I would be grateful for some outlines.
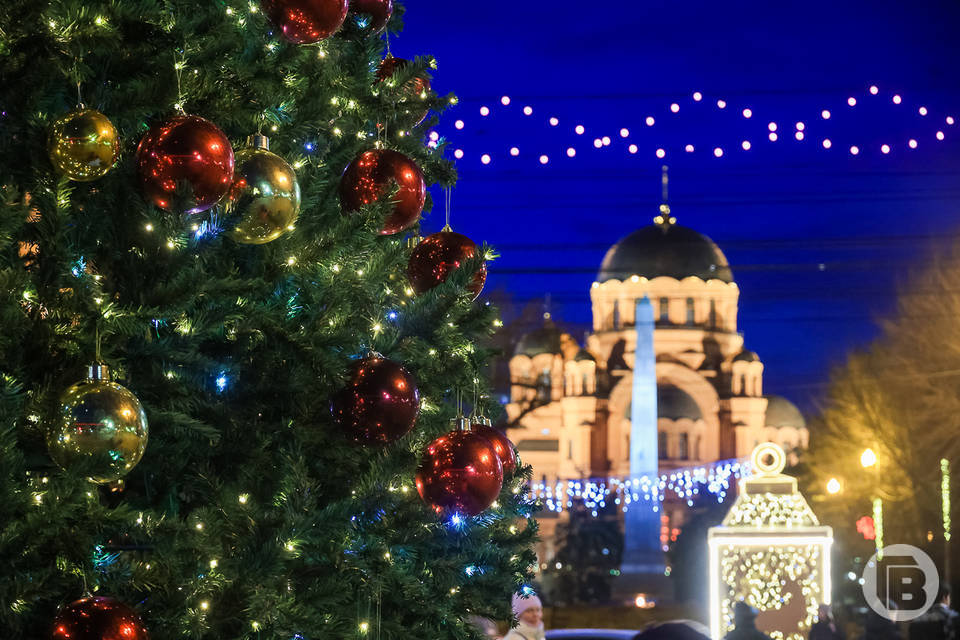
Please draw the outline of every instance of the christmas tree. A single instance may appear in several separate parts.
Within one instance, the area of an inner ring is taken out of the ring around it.
[[[427,186],[449,189],[457,178],[440,140],[428,141],[428,127],[457,99],[430,91],[433,58],[385,59],[385,33],[400,31],[404,8],[382,0],[338,0],[7,0],[0,4],[0,142],[8,153],[0,159],[0,561],[0,634],[3,638],[112,639],[166,639],[477,638],[465,619],[471,614],[508,618],[510,594],[529,578],[533,526],[513,452],[492,432],[450,431],[460,401],[483,404],[488,349],[479,342],[500,324],[493,308],[476,299],[491,251],[449,231],[435,234],[411,253],[407,238],[418,234],[422,208],[432,209]]]

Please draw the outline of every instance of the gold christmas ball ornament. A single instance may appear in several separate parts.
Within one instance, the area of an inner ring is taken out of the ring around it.
[[[118,158],[120,150],[120,141],[118,133],[114,125],[103,113],[80,105],[77,109],[64,114],[52,124],[48,140],[48,151],[52,164],[62,173],[72,180],[83,182],[96,180],[110,171]]]
[[[59,418],[47,434],[48,449],[53,460],[63,469],[79,468],[98,484],[114,483],[124,477],[142,458],[147,444],[148,434],[147,418],[137,397],[125,387],[110,381],[107,365],[97,363],[89,367],[86,379],[71,386],[62,394]]]
[[[237,153],[233,186],[229,194],[228,211],[236,215],[234,226],[228,234],[238,243],[258,245],[270,242],[292,230],[299,213],[301,196],[296,173],[292,166],[281,157],[269,150],[269,139],[257,134],[248,140],[249,146]]]

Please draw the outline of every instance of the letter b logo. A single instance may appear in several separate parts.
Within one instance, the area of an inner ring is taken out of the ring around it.
[[[921,615],[935,599],[939,581],[938,573],[933,562],[923,551],[909,545],[892,545],[883,549],[879,557],[875,554],[866,565],[863,576],[863,592],[869,606],[877,613],[895,622],[911,620]]]

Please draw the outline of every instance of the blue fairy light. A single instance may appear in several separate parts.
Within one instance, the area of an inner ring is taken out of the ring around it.
[[[215,382],[218,392],[223,392],[228,385],[229,380],[225,373],[226,372],[220,372],[219,376],[217,377]]]
[[[315,148],[315,144],[311,141],[309,141],[304,144],[305,151],[309,152],[313,152]]]
[[[81,256],[74,264],[71,270],[72,275],[79,278],[85,271],[87,266],[84,257]]]

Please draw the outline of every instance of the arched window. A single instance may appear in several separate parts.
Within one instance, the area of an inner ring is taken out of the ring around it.
[[[717,328],[717,315],[716,304],[715,300],[711,299],[710,301],[709,314],[709,326],[712,328]]]
[[[746,375],[741,373],[740,380],[740,395],[747,395],[746,380]]]
[[[686,298],[686,325],[695,325],[695,307],[693,298]]]
[[[661,297],[659,300],[659,321],[662,323],[669,323],[669,299],[666,297]]]
[[[572,461],[573,457],[573,440],[569,438],[568,443],[568,454],[567,459]]]
[[[582,375],[582,382],[581,395],[586,395],[590,393],[588,385],[588,376],[585,372]]]
[[[689,435],[686,433],[679,434],[678,451],[678,459],[685,460],[689,459]]]
[[[663,431],[658,431],[658,455],[660,459],[669,459],[668,450],[668,438],[667,433]]]
[[[615,299],[613,309],[613,329],[620,329],[620,312],[619,307],[618,300]]]

